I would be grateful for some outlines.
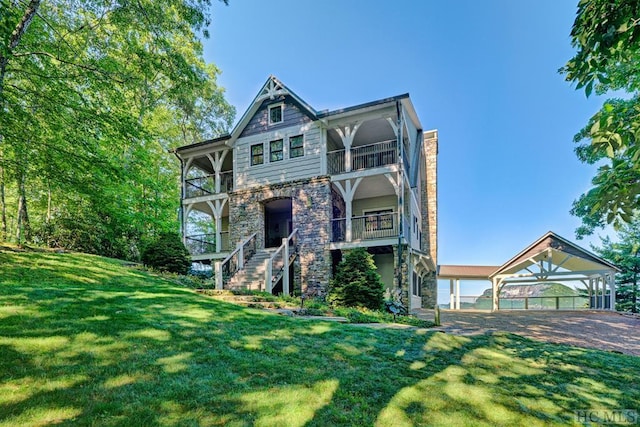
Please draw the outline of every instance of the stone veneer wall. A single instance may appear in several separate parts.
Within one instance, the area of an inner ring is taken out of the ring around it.
[[[300,287],[303,294],[310,296],[323,295],[326,291],[331,274],[331,259],[328,244],[330,240],[330,227],[332,212],[331,184],[328,177],[320,177],[279,184],[267,185],[231,193],[229,201],[230,231],[231,242],[238,242],[256,232],[257,249],[264,249],[264,203],[278,198],[292,198],[292,227],[299,230],[298,250],[299,256],[296,262],[295,288]]]
[[[424,168],[425,172],[422,176],[421,188],[422,192],[421,196],[422,204],[421,209],[423,213],[422,224],[423,235],[421,244],[423,251],[429,253],[435,265],[437,266],[437,212],[438,208],[437,199],[437,165],[438,143],[438,135],[437,131],[428,131],[424,133],[424,149],[425,159]],[[434,308],[437,303],[437,280],[435,272],[427,277],[423,278],[422,293],[422,306],[425,308]]]

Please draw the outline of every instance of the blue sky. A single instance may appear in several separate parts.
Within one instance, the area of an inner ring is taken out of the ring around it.
[[[317,110],[340,108],[408,92],[425,129],[439,129],[439,264],[501,264],[550,229],[574,242],[579,220],[569,214],[572,201],[589,188],[595,167],[581,164],[574,155],[572,138],[602,103],[602,98],[586,99],[583,92],[575,91],[557,71],[573,54],[569,35],[578,0],[458,0],[454,1],[416,0],[324,0],[230,0],[230,6],[214,3],[210,40],[205,40],[205,58],[222,69],[219,84],[227,89],[227,100],[236,107],[238,119],[271,73],[275,75]],[[587,246],[600,241],[597,236],[577,243]]]

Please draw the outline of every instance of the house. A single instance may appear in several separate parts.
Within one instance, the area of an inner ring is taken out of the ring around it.
[[[221,137],[181,147],[174,151],[182,166],[182,234],[194,261],[213,265],[217,288],[247,288],[287,294],[321,295],[326,292],[330,277],[345,250],[363,246],[373,255],[378,271],[391,294],[399,296],[409,308],[434,307],[436,303],[437,217],[437,184],[436,179],[437,131],[424,131],[408,94],[378,100],[333,111],[317,111],[275,77],[270,76],[231,133]]]

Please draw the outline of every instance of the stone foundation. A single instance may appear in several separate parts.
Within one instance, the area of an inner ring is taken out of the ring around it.
[[[332,206],[331,185],[328,177],[319,177],[280,184],[268,185],[231,193],[229,201],[230,235],[231,242],[238,242],[255,233],[257,249],[265,248],[265,203],[277,199],[290,198],[292,206],[292,229],[298,229],[298,257],[295,268],[296,287],[300,286],[303,294],[309,296],[324,295],[331,275],[331,259],[328,244],[330,240],[330,227],[332,215]]]

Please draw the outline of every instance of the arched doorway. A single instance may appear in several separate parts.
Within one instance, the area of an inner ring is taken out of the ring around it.
[[[282,243],[282,239],[287,237],[292,231],[292,207],[291,198],[282,198],[269,201],[264,203],[265,244],[265,248],[274,247],[279,247]]]

